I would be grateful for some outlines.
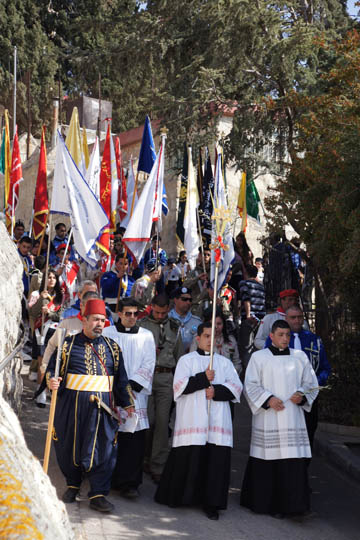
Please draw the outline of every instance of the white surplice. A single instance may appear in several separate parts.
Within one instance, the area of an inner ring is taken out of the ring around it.
[[[205,389],[199,390],[190,394],[183,394],[190,377],[205,371],[209,365],[209,355],[200,355],[196,350],[183,356],[178,361],[174,377],[174,398],[176,402],[176,419],[172,447],[195,445],[204,445],[208,442],[216,445],[232,447],[233,441],[232,422],[229,401],[211,401],[210,408],[210,419],[208,412],[208,402],[206,398]],[[228,388],[234,396],[233,402],[239,402],[242,389],[242,384],[232,363],[229,359],[215,353],[213,361],[213,368],[215,372],[215,377],[211,384],[220,384]]]
[[[295,458],[311,458],[311,452],[303,410],[310,411],[312,403],[318,394],[318,382],[314,371],[305,352],[298,350],[290,349],[290,355],[273,355],[269,348],[252,353],[245,375],[244,392],[253,414],[250,455],[256,458],[268,460]],[[285,407],[282,411],[276,411],[271,408],[265,410],[262,406],[268,398],[272,395],[282,400]],[[297,391],[305,393],[306,401],[304,405],[300,406],[291,402],[290,397]]]
[[[136,382],[144,388],[139,392],[133,391],[135,406],[135,411],[139,418],[135,432],[149,428],[149,424],[147,412],[147,407],[148,397],[151,393],[152,389],[152,383],[156,358],[156,348],[152,332],[140,327],[138,333],[127,333],[118,332],[115,326],[109,326],[103,330],[103,336],[111,338],[120,346],[128,379]],[[121,424],[118,431],[123,431]]]

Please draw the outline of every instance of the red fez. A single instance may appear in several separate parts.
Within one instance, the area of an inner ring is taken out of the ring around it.
[[[91,315],[91,314],[102,315],[106,317],[106,312],[105,303],[103,300],[95,298],[91,298],[86,302],[85,307],[84,315],[85,317]]]
[[[298,297],[299,295],[298,291],[294,289],[286,289],[288,290],[284,290],[279,293],[279,297],[282,298],[293,296]]]
[[[60,243],[56,249],[56,252],[58,252],[63,249],[65,250],[66,249],[66,245],[65,243],[61,243],[61,245]]]

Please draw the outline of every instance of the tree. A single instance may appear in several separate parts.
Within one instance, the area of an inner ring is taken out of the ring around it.
[[[13,49],[16,44],[18,63],[17,76],[18,80],[17,89],[17,121],[20,132],[27,129],[28,118],[26,84],[28,71],[31,76],[31,111],[32,131],[34,135],[41,136],[41,127],[43,122],[49,122],[52,114],[51,103],[54,93],[57,65],[53,46],[47,37],[40,23],[40,10],[32,1],[18,0],[11,2],[0,0],[0,18],[2,25],[2,29],[0,37],[0,86],[1,104],[8,108],[11,114],[13,107]]]

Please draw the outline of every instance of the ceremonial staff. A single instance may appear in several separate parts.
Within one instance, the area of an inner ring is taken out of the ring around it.
[[[53,427],[57,396],[58,389],[51,390],[52,391],[50,408],[45,448],[44,454],[43,469],[46,474],[48,470],[49,459],[51,446],[51,444]],[[57,379],[59,376],[59,371],[61,351],[64,338],[66,332],[65,328],[58,329],[59,332],[57,354],[56,359],[55,372],[54,377]]]

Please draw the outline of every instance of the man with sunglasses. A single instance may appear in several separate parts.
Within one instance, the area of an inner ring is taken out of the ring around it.
[[[169,317],[180,323],[180,332],[185,351],[188,352],[194,337],[197,333],[197,329],[202,321],[199,317],[193,314],[191,310],[192,302],[192,297],[191,290],[186,287],[180,287],[173,292],[174,303],[174,308],[169,312]]]
[[[145,434],[149,426],[147,411],[148,398],[151,393],[156,356],[154,339],[152,333],[144,328],[140,328],[136,325],[139,309],[137,301],[132,298],[124,298],[119,302],[118,321],[115,326],[104,329],[103,335],[109,337],[117,343],[122,351],[126,373],[133,393],[135,408],[135,412],[138,416],[138,421],[134,432],[125,432],[126,428],[123,424],[119,425],[117,462],[112,477],[112,487],[120,491],[121,495],[129,499],[135,499],[139,496],[138,488],[142,481],[143,464],[145,447]]]
[[[168,318],[169,308],[169,298],[162,294],[154,296],[151,302],[151,314],[140,321],[140,326],[149,330],[154,337],[156,348],[156,362],[152,393],[149,399],[148,409],[150,428],[147,438],[145,463],[148,470],[151,474],[154,482],[158,483],[168,455],[168,447],[169,433],[168,429],[170,413],[173,400],[173,374],[177,361],[184,353],[183,345],[179,331],[180,326],[178,322]]]

